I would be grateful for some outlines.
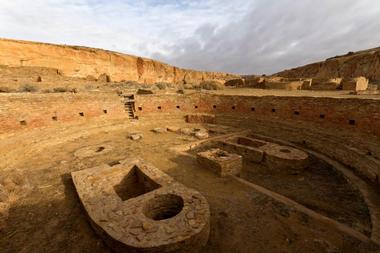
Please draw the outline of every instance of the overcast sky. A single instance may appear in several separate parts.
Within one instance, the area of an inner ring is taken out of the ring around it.
[[[157,59],[180,67],[245,74],[268,74],[352,51],[380,46],[380,0],[145,0],[0,0],[0,37],[64,44],[79,45],[101,48]]]

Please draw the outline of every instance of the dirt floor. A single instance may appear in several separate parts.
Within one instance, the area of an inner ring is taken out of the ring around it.
[[[41,131],[30,137],[35,143],[25,140],[32,147],[36,147],[33,152],[20,154],[24,157],[11,164],[15,175],[23,179],[19,184],[24,186],[14,197],[5,226],[0,231],[0,252],[111,252],[91,228],[78,198],[69,172],[80,170],[103,163],[110,163],[130,157],[139,157],[151,163],[182,183],[201,192],[209,202],[211,211],[211,230],[209,242],[202,253],[258,252],[262,253],[281,252],[376,252],[379,248],[369,243],[362,242],[270,198],[231,178],[220,178],[208,171],[199,167],[194,157],[177,153],[170,149],[174,146],[194,142],[195,138],[169,132],[159,134],[149,131],[156,127],[166,127],[165,123],[156,122],[150,124],[124,125],[120,123],[102,128],[98,125],[92,129],[87,124],[85,129],[80,126],[55,132],[54,141]],[[331,211],[333,207],[332,202],[339,198],[343,206],[347,198],[355,197],[354,211],[346,217],[357,217],[356,222],[366,228],[366,218],[354,216],[362,209],[361,203],[343,181],[336,197],[326,195],[326,207],[319,198],[330,190],[329,181],[318,193],[310,193],[308,184],[321,181],[331,173],[322,170],[301,176],[305,179],[297,182],[300,188],[291,186],[291,181],[286,179],[281,186],[287,195],[307,204],[306,199],[310,199],[309,204],[322,211]],[[78,158],[74,152],[89,146],[112,147],[111,152],[95,152],[97,155]],[[251,175],[267,187],[273,187],[278,180],[274,177],[273,182],[261,174]],[[128,138],[130,132],[140,132],[143,136],[143,140],[133,141]],[[10,170],[0,170],[0,178],[12,177]],[[70,140],[68,131],[77,137]],[[335,210],[334,214],[342,214],[343,210]],[[50,146],[42,146],[45,141]],[[196,124],[191,127],[201,127]],[[347,195],[343,194],[348,189]],[[15,144],[9,143],[10,147]]]

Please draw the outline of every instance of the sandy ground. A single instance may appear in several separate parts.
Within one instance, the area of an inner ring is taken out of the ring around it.
[[[211,230],[209,242],[202,253],[220,252],[224,253],[255,252],[261,253],[280,252],[374,252],[379,249],[373,245],[362,242],[325,225],[240,183],[232,178],[220,178],[208,171],[199,167],[195,159],[189,156],[180,155],[170,150],[173,146],[188,143],[195,140],[175,133],[156,134],[150,131],[155,127],[166,127],[167,123],[127,125],[119,122],[102,128],[98,125],[91,130],[91,125],[73,127],[52,133],[50,139],[45,132],[28,133],[30,140],[15,135],[14,141],[18,140],[17,147],[24,143],[25,147],[12,152],[19,153],[20,159],[12,160],[5,155],[6,167],[16,171],[23,180],[19,184],[25,186],[12,203],[5,226],[0,229],[0,252],[111,252],[99,237],[93,232],[78,198],[70,176],[70,172],[131,157],[140,157],[156,166],[180,182],[201,192],[209,201],[211,212]],[[109,145],[113,147],[112,152],[85,158],[78,158],[73,154],[78,150],[91,145]],[[132,132],[140,132],[145,137],[140,141],[134,142],[126,137]],[[10,177],[11,171],[4,169],[0,172],[1,179]],[[10,149],[17,144],[8,139],[6,144],[2,144],[2,151],[7,145]],[[272,183],[272,190],[280,190],[282,186]],[[76,138],[69,138],[70,134]]]

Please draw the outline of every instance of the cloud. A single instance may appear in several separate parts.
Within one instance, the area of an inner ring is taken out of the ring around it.
[[[55,43],[81,45],[101,48],[158,59],[182,67],[207,70],[240,73],[270,73],[352,51],[380,46],[380,20],[380,2],[376,0],[322,0],[318,1],[308,0],[299,1],[287,0],[150,0],[143,1],[125,0],[36,0],[32,1],[22,0],[2,1],[0,11],[0,37],[31,40]]]

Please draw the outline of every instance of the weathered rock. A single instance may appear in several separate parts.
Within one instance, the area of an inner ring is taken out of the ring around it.
[[[167,131],[172,132],[179,132],[180,130],[180,128],[175,126],[168,126],[167,129]]]
[[[157,133],[163,133],[167,132],[167,129],[158,127],[159,128],[156,128],[152,129],[152,132]]]
[[[90,75],[89,74],[86,78],[87,81],[97,81],[97,80],[94,76]]]
[[[188,135],[192,135],[194,131],[193,129],[189,128],[181,128],[180,131],[181,134]]]
[[[100,75],[97,80],[99,82],[106,83],[111,82],[111,79],[109,75],[105,73],[104,73]]]
[[[136,134],[130,134],[129,137],[130,139],[135,141],[139,140],[143,138],[142,134],[134,133]]]
[[[209,136],[208,131],[205,129],[195,129],[194,136],[199,139],[207,139]]]

